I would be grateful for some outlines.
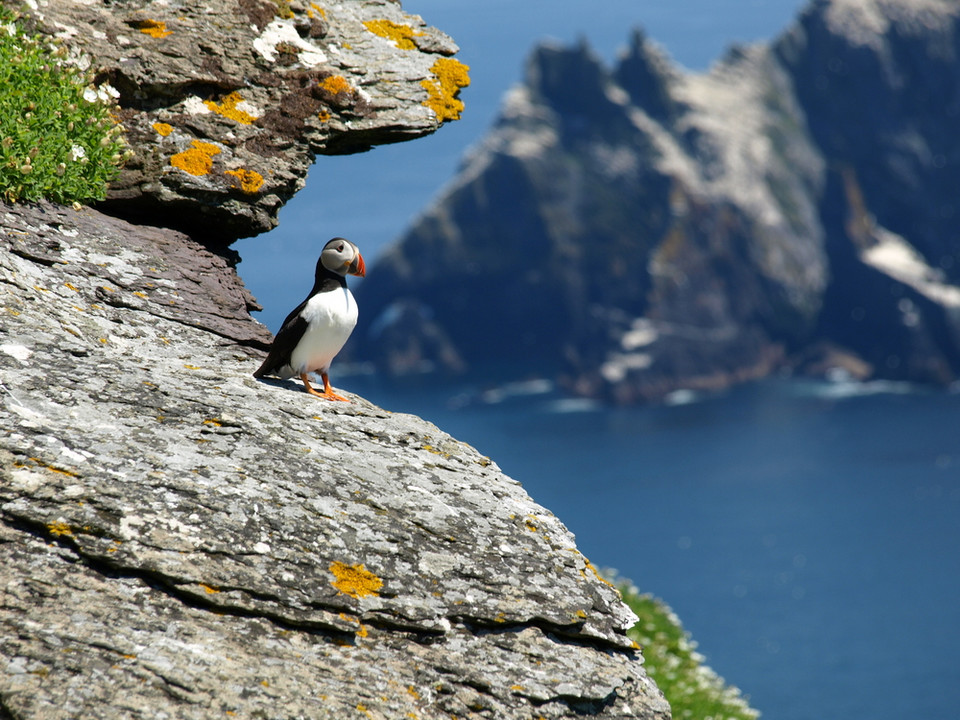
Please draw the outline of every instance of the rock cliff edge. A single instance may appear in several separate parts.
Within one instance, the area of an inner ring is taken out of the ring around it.
[[[138,227],[92,210],[45,205],[0,207],[0,718],[146,717],[205,718],[227,713],[242,717],[577,717],[669,718],[668,705],[643,672],[641,654],[623,634],[634,617],[581,554],[566,528],[485,457],[417,417],[387,412],[355,396],[349,404],[318,401],[292,382],[256,382],[251,376],[260,344],[270,336],[246,314],[252,300],[222,259],[175,231]]]

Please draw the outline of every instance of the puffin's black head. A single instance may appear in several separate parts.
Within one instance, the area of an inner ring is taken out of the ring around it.
[[[352,242],[340,237],[336,237],[327,242],[322,251],[318,262],[316,271],[318,280],[324,268],[343,277],[348,274],[363,277],[365,274],[365,263],[357,247]]]

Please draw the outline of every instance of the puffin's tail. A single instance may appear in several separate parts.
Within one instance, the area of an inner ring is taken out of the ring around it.
[[[257,378],[261,378],[266,375],[270,373],[274,368],[270,367],[271,363],[271,357],[268,356],[260,366],[253,374],[253,377]]]

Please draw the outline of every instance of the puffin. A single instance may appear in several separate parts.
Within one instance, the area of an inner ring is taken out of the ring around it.
[[[257,379],[270,374],[285,380],[298,375],[307,392],[317,397],[338,401],[349,400],[334,392],[330,384],[328,373],[333,359],[343,347],[357,323],[358,311],[354,298],[347,286],[346,274],[363,277],[365,273],[365,263],[356,245],[341,237],[335,237],[326,243],[317,262],[313,287],[306,299],[288,315],[273,341],[266,358],[254,374]],[[312,372],[319,372],[325,389],[320,393],[311,384],[307,375]]]

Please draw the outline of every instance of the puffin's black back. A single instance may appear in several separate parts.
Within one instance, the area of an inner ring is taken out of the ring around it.
[[[318,258],[315,271],[315,279],[313,287],[305,299],[286,317],[271,346],[267,356],[261,365],[254,373],[254,377],[259,378],[271,374],[290,362],[291,355],[306,331],[307,325],[301,314],[311,298],[319,293],[333,291],[347,286],[345,277],[330,270],[323,265],[322,258]]]

